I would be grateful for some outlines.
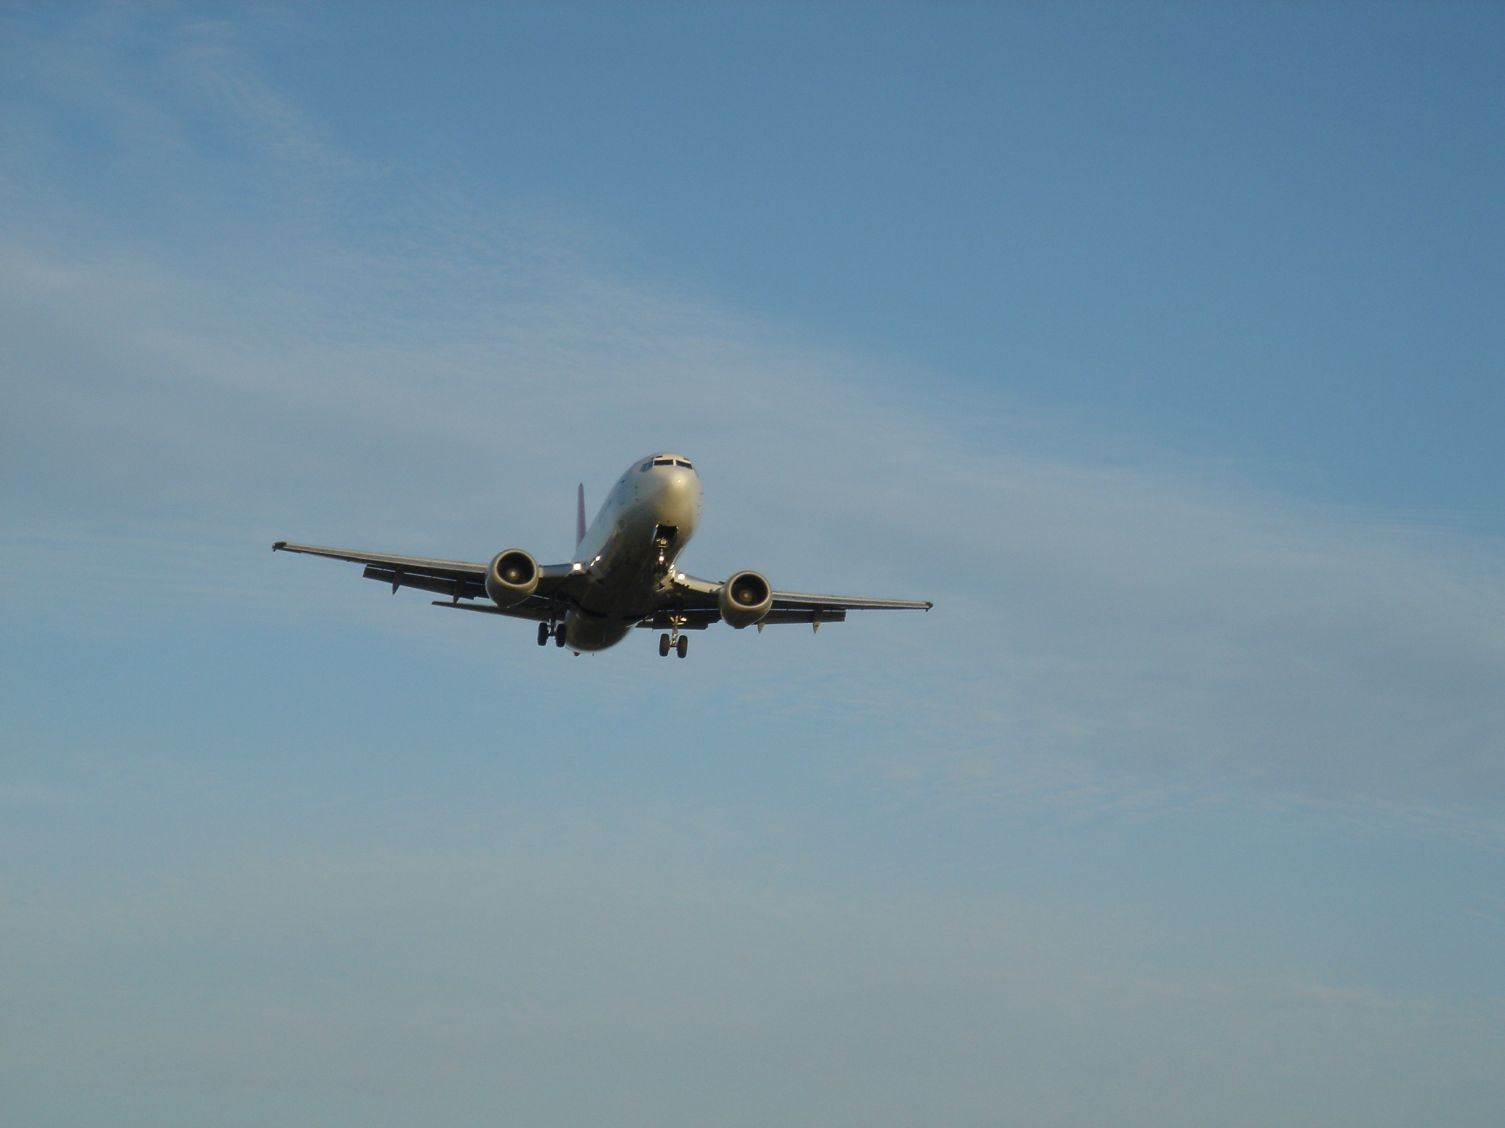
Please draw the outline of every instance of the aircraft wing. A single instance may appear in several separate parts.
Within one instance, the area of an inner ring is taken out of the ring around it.
[[[460,599],[486,599],[485,578],[489,564],[378,553],[277,541],[272,550],[316,555],[365,565],[362,577],[390,584],[394,594],[399,587],[410,587],[446,596],[456,605]],[[540,566],[538,590],[522,602],[506,609],[498,608],[488,600],[484,608],[468,608],[536,620],[549,619],[552,602],[562,597],[572,571],[571,564]]]
[[[848,610],[876,610],[883,609],[930,610],[934,605],[931,601],[905,600],[779,591],[772,591],[772,607],[759,624],[802,623],[817,627],[822,623],[844,621]],[[680,573],[672,584],[673,602],[683,609],[690,621],[687,626],[703,626],[720,619],[718,597],[724,581],[708,581]],[[667,625],[673,609],[666,607],[640,625],[653,627]]]

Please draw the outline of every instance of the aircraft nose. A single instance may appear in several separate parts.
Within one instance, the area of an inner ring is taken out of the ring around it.
[[[692,519],[698,508],[700,490],[698,480],[692,470],[676,469],[672,473],[664,475],[661,488],[661,504],[681,517],[681,524]]]

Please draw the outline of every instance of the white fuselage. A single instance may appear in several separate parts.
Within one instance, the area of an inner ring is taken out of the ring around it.
[[[668,584],[677,555],[693,535],[700,514],[702,498],[699,478],[689,461],[678,455],[658,453],[635,462],[618,480],[577,546],[573,567],[588,579],[565,618],[566,645],[577,651],[602,650],[620,641],[635,625],[654,610],[654,595]]]

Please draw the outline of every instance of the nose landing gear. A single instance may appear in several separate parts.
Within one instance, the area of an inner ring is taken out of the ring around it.
[[[671,550],[679,531],[676,526],[659,525],[654,528],[653,541],[656,554],[655,570],[660,576],[668,571]]]

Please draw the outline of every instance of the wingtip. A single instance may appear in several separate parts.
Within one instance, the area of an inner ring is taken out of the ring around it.
[[[284,550],[287,543],[285,540],[281,540],[274,543],[272,547],[272,551]]]

